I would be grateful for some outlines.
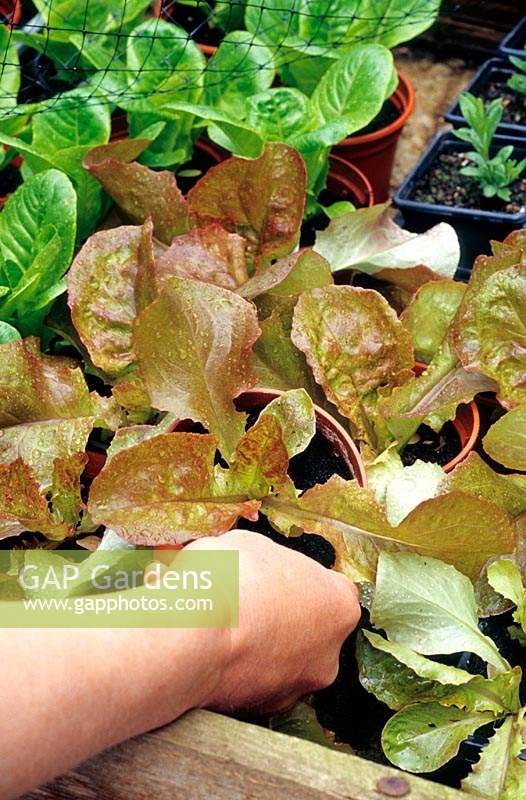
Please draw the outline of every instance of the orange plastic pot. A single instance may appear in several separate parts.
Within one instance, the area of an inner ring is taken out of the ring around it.
[[[480,430],[480,415],[479,410],[474,400],[467,404],[458,405],[456,418],[452,421],[460,440],[461,447],[459,452],[454,458],[444,465],[443,470],[447,473],[451,472],[457,465],[463,461],[474,448],[479,436]],[[427,368],[426,364],[416,361],[413,371],[418,376],[422,374]]]
[[[398,71],[399,84],[390,99],[399,112],[398,118],[390,124],[381,129],[367,134],[350,136],[332,148],[332,152],[360,169],[369,180],[377,203],[385,202],[389,196],[390,181],[397,144],[403,128],[405,124],[413,112],[415,104],[415,94],[414,89],[408,78]]]
[[[10,28],[18,24],[21,18],[22,10],[22,4],[21,0],[0,0],[0,18],[4,24],[7,24]]]
[[[329,156],[329,172],[327,178],[327,189],[340,200],[347,200],[351,202],[358,208],[370,207],[374,205],[374,195],[372,187],[366,176],[355,166],[345,160],[331,153]]]

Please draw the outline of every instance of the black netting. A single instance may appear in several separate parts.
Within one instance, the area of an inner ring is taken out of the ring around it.
[[[439,10],[440,0],[332,0],[263,0],[259,2],[188,2],[128,0],[2,0],[0,10],[5,29],[1,38],[0,89],[0,120],[26,113],[90,102],[129,106],[125,110],[154,113],[145,106],[155,98],[156,107],[173,101],[194,102],[203,99],[203,83],[207,101],[230,80],[248,80],[272,66],[285,84],[308,89],[341,50],[365,43],[378,42],[391,47],[416,36],[431,25]],[[225,38],[233,41],[239,57],[218,59],[207,66],[206,59]]]

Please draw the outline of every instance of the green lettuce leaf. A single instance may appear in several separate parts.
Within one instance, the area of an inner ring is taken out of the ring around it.
[[[473,766],[472,771],[462,782],[462,790],[466,793],[487,800],[520,800],[526,792],[526,763],[518,757],[525,747],[524,708],[516,718],[508,717],[491,738],[488,746],[482,751],[479,761]]]
[[[519,706],[519,690],[522,674],[520,668],[498,673],[490,678],[472,674],[464,670],[422,656],[406,646],[393,642],[373,632],[365,630],[360,634],[357,646],[357,656],[360,669],[360,681],[364,687],[392,709],[398,710],[416,703],[437,702],[444,706],[452,706],[472,712],[488,711],[494,714],[515,713]]]
[[[43,322],[56,295],[64,291],[62,279],[70,264],[75,240],[76,224],[76,197],[74,189],[67,177],[53,168],[36,175],[23,183],[9,198],[0,216],[0,285],[5,288],[0,299],[0,319],[11,322],[24,335],[41,333]]]
[[[101,216],[102,204],[102,193],[99,184],[83,167],[82,163],[86,154],[93,146],[102,144],[108,141],[111,128],[110,112],[108,105],[101,101],[96,101],[92,98],[87,103],[80,93],[68,102],[62,102],[47,109],[40,109],[38,114],[34,115],[31,126],[32,140],[29,145],[23,138],[12,138],[0,132],[0,141],[11,146],[23,154],[26,162],[34,175],[53,168],[66,174],[74,185],[77,198],[77,234],[79,242],[83,241],[94,229]]]
[[[275,73],[272,52],[263,42],[246,31],[238,30],[229,33],[223,38],[215,54],[207,63],[204,80],[204,97],[206,102],[214,106],[223,107],[240,116],[244,116],[246,99],[269,88],[274,81]]]
[[[468,712],[452,707],[445,707],[437,703],[421,703],[405,707],[394,715],[387,723],[382,732],[382,747],[387,757],[395,765],[410,772],[433,772],[456,755],[462,742],[479,728],[496,720],[492,712]]]
[[[401,317],[403,323],[412,336],[417,359],[427,362],[431,361],[448,332],[466,290],[465,285],[458,281],[442,280],[428,283],[420,288],[404,311]]]
[[[526,471],[526,404],[513,409],[495,422],[486,434],[483,440],[483,448],[489,456],[499,463],[510,469]]]
[[[335,130],[329,140],[324,143],[330,146],[364,127],[379,113],[392,85],[392,78],[394,69],[392,53],[381,45],[363,45],[354,48],[347,55],[340,55],[324,74],[311,95],[311,108],[320,121],[322,126]]]
[[[260,334],[255,308],[233,292],[208,284],[175,277],[165,281],[157,299],[141,313],[135,322],[133,344],[144,383],[153,407],[173,413],[177,417],[202,422],[209,431],[218,437],[220,449],[225,458],[229,458],[244,430],[245,415],[235,410],[233,399],[256,383],[252,367],[252,346]]]
[[[379,557],[375,597],[371,612],[371,621],[376,628],[385,630],[390,640],[408,647],[423,655],[456,653],[466,651],[475,653],[494,667],[497,672],[506,672],[511,668],[500,654],[495,644],[479,630],[476,604],[473,588],[469,580],[451,566],[433,558],[423,557],[413,553],[384,553]]]

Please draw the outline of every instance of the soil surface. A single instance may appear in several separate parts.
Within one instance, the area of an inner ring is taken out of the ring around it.
[[[431,166],[415,183],[411,198],[419,202],[496,212],[514,214],[524,211],[526,207],[526,174],[510,186],[511,198],[509,202],[504,201],[497,197],[489,198],[484,197],[477,181],[472,177],[461,174],[461,170],[472,163],[464,153],[446,152],[440,154],[435,162]]]
[[[21,83],[18,95],[18,103],[38,102],[42,100],[47,99],[72,88],[72,84],[67,83],[58,78],[55,66],[51,59],[30,48],[25,47],[20,49]],[[81,78],[80,73],[77,80]]]
[[[351,135],[355,136],[359,136],[374,132],[383,128],[391,124],[400,116],[400,112],[394,103],[388,99],[384,104],[378,115],[365,127],[356,131]]]
[[[4,169],[0,171],[0,198],[3,198],[12,193],[22,182],[22,177],[18,168],[12,164],[8,164]]]
[[[446,422],[441,431],[436,432],[426,425],[421,425],[417,431],[418,441],[406,445],[400,455],[404,466],[409,466],[420,460],[437,464],[442,467],[457,456],[461,448],[461,442],[457,431],[452,422]]]
[[[516,92],[507,87],[507,76],[503,76],[501,80],[497,79],[493,80],[483,87],[479,94],[484,99],[490,101],[497,98],[502,98],[503,110],[502,122],[510,124],[526,126],[526,96],[522,96]]]
[[[195,42],[215,46],[219,45],[223,37],[222,31],[217,28],[210,27],[209,22],[212,16],[204,10],[185,5],[183,3],[169,2],[165,0],[163,4],[162,17],[179,25],[188,33]]]

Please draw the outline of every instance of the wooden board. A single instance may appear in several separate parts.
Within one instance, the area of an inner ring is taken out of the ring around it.
[[[193,711],[173,724],[120,745],[86,762],[52,783],[25,796],[24,800],[164,800],[294,800],[385,800],[390,797],[403,797],[409,800],[461,800],[467,796],[447,787],[311,743],[207,711]]]

